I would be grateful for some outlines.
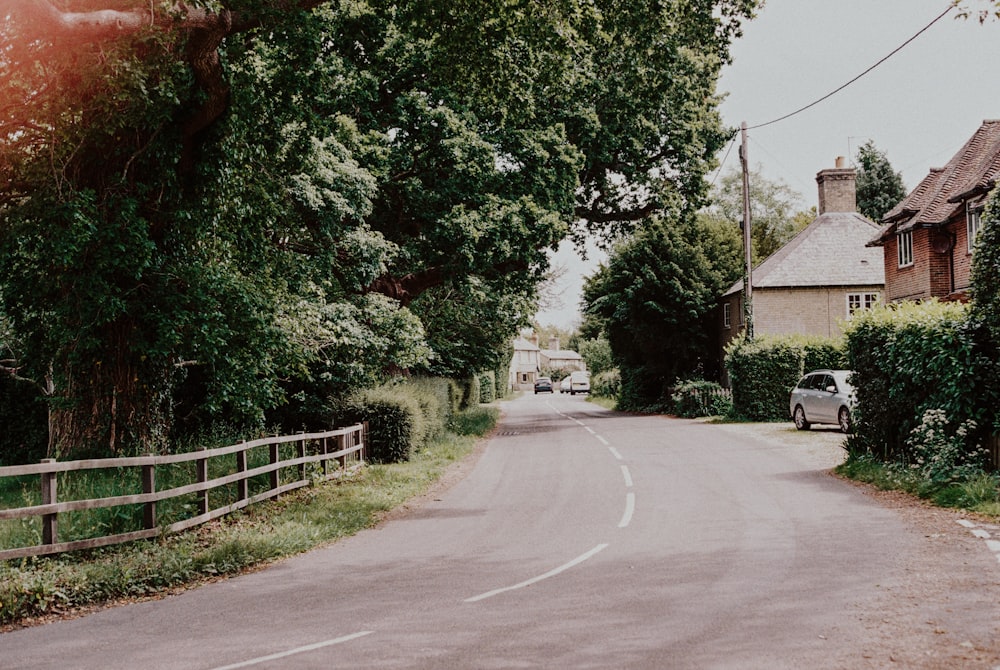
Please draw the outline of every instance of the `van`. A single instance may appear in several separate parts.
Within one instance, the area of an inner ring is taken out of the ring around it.
[[[590,387],[589,372],[583,371],[574,371],[570,377],[570,394],[574,395],[577,393],[590,393]]]

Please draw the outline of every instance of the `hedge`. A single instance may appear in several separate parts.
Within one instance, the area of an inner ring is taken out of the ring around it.
[[[804,373],[814,369],[841,369],[845,364],[843,344],[839,340],[815,336],[765,336],[749,341],[742,339],[734,340],[726,349],[725,365],[729,373],[734,415],[756,421],[779,421],[789,419],[788,403],[790,390]]]
[[[967,317],[967,307],[960,303],[943,303],[931,300],[921,303],[903,302],[857,313],[846,334],[849,364],[854,372],[852,380],[858,398],[854,417],[855,433],[848,445],[852,452],[871,453],[885,460],[911,461],[906,441],[927,410],[942,410],[950,422],[957,425],[971,419],[980,427],[967,438],[970,447],[985,440],[984,432],[991,424],[989,394],[982,371],[992,364],[976,342],[975,334]]]

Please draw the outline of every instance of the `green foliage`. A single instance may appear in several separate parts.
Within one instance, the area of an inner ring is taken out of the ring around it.
[[[712,315],[718,295],[738,276],[739,267],[727,265],[727,253],[717,253],[708,243],[701,221],[692,215],[679,213],[675,220],[653,220],[634,236],[615,248],[607,263],[585,282],[583,300],[586,313],[598,315],[604,322],[614,361],[620,371],[622,386],[619,404],[626,409],[668,407],[669,389],[678,377],[705,372],[715,360]]]
[[[496,382],[495,371],[489,371],[483,372],[478,375],[480,383],[480,397],[479,402],[485,404],[493,403],[496,398]]]
[[[701,380],[689,380],[678,383],[673,392],[672,397],[674,412],[679,416],[692,418],[697,417],[728,415],[732,413],[733,406],[731,395],[717,383]]]
[[[894,170],[884,153],[876,148],[873,142],[869,140],[859,148],[856,157],[858,167],[856,177],[857,210],[872,221],[877,222],[907,195],[907,191],[900,173]]]
[[[743,339],[734,340],[726,349],[726,367],[731,380],[733,410],[736,415],[750,420],[767,421],[788,420],[790,390],[804,373],[814,369],[843,369],[843,343],[829,338],[810,336],[762,336],[750,341]]]
[[[759,167],[750,171],[751,230],[753,261],[755,265],[761,262],[783,246],[814,217],[803,218],[797,208],[802,196],[780,180],[772,181],[763,176]],[[713,190],[710,198],[711,206],[705,215],[728,223],[727,227],[740,237],[743,217],[742,171],[734,169],[723,175]]]
[[[423,445],[428,432],[428,428],[419,396],[402,385],[391,385],[365,390],[340,401],[334,408],[335,423],[342,424],[369,422],[369,449],[366,458],[375,463],[393,463],[407,461]]]
[[[593,338],[595,339],[580,340],[578,353],[580,354],[586,364],[588,370],[594,375],[610,370],[614,367],[612,357],[612,353],[609,341],[605,337]]]
[[[983,440],[982,427],[988,423],[988,393],[980,371],[993,365],[977,344],[963,304],[928,301],[923,303],[899,303],[856,313],[846,333],[848,358],[857,399],[854,415],[855,432],[848,441],[848,449],[861,453],[871,453],[887,461],[913,462],[906,440],[928,409],[940,410],[953,421],[961,424],[970,419],[980,428],[970,434],[967,448]]]
[[[452,420],[450,427],[453,432],[458,435],[485,435],[495,427],[499,419],[500,410],[495,407],[478,406],[459,413]]]
[[[619,398],[622,388],[620,371],[616,368],[591,376],[591,395],[615,399]]]
[[[926,409],[923,414],[920,422],[911,432],[906,441],[909,466],[928,482],[936,485],[968,480],[984,471],[989,455],[988,451],[979,445],[968,446],[970,441],[976,433],[976,423],[969,418],[953,429],[944,411],[937,409]]]
[[[982,226],[976,237],[975,251],[972,257],[969,324],[976,342],[976,361],[978,376],[982,383],[981,406],[985,411],[981,418],[986,427],[991,427],[994,433],[1000,433],[1000,223],[1000,190],[995,190],[991,196],[982,217]]]

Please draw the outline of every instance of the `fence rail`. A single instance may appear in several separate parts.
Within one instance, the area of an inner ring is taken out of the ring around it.
[[[318,479],[327,480],[338,477],[364,463],[367,440],[367,424],[356,425],[324,432],[270,437],[224,447],[181,454],[69,461],[44,460],[37,464],[0,467],[0,478],[39,475],[41,490],[41,504],[0,510],[0,521],[41,517],[41,544],[0,550],[0,560],[28,557],[111,545],[185,530],[259,502],[307,485]],[[64,542],[58,542],[58,516],[62,513],[121,506],[143,505],[142,529],[134,531]],[[139,468],[142,493],[60,502],[57,498],[59,473],[107,469]],[[163,526],[157,524],[157,503],[190,494],[197,494],[197,514]],[[194,462],[196,482],[156,491],[156,468]],[[210,509],[209,492],[236,483],[236,501]],[[230,455],[236,456],[231,473],[209,478],[209,462]],[[264,447],[268,449],[267,464],[248,468],[248,453]],[[268,489],[253,495],[249,493],[249,480],[268,474]],[[295,448],[294,457],[281,459],[280,446],[290,444]],[[290,481],[282,481],[282,471],[293,467],[297,475]],[[317,464],[318,472],[307,472],[309,464]],[[337,468],[330,469],[330,461],[337,461]]]

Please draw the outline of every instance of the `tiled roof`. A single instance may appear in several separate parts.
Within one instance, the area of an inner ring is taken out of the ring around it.
[[[753,270],[753,288],[800,288],[826,286],[872,286],[884,284],[883,252],[866,246],[877,230],[877,226],[859,214],[851,212],[826,212],[818,217],[783,247],[770,256]],[[734,284],[725,295],[730,295],[742,290],[744,283],[740,280]]]
[[[892,234],[918,227],[934,226],[944,224],[961,210],[963,201],[975,198],[991,190],[1000,171],[1000,120],[986,120],[975,133],[945,167],[933,169],[912,192],[882,218],[883,227],[871,244],[879,244]]]
[[[544,356],[551,359],[578,360],[582,360],[582,356],[578,352],[571,350],[558,350],[544,349],[539,352]]]
[[[539,351],[539,347],[533,343],[523,338],[519,337],[514,340],[513,346],[515,350],[522,351]]]

